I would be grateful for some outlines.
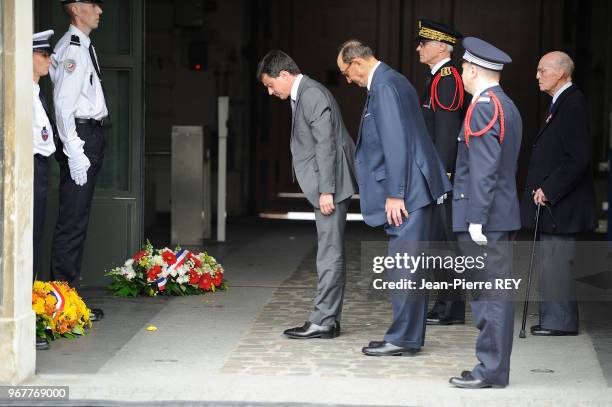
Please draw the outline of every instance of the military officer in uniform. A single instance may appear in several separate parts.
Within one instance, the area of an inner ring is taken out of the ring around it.
[[[484,255],[486,259],[484,270],[474,270],[473,277],[479,281],[489,281],[499,278],[510,278],[512,271],[511,241],[521,225],[515,178],[522,134],[522,120],[516,107],[499,85],[502,68],[512,60],[507,54],[488,43],[476,38],[468,37],[462,42],[465,49],[462,67],[462,78],[467,92],[473,95],[463,126],[458,138],[458,151],[453,192],[453,226],[463,255]],[[471,290],[469,294],[474,324],[480,331],[476,343],[476,353],[479,363],[470,371],[464,371],[461,376],[451,378],[450,383],[458,387],[466,388],[503,387],[508,385],[514,321],[514,305],[509,295],[500,290],[490,292]]]
[[[462,35],[449,26],[436,22],[424,19],[419,21],[418,42],[417,51],[421,62],[429,67],[424,95],[422,99],[422,111],[428,131],[445,168],[447,174],[451,179],[454,172],[457,152],[457,143],[456,138],[461,126],[464,114],[464,89],[460,74],[451,62],[451,54],[457,41]],[[427,316],[427,325],[442,325],[463,324],[465,320],[465,308],[464,291],[457,289],[439,289],[437,295],[437,300]],[[435,214],[432,221],[432,242],[451,242],[456,240],[452,227],[451,199],[447,196],[434,208]],[[438,269],[434,273],[436,280],[451,282],[456,276],[450,270]]]
[[[79,281],[83,252],[87,231],[92,200],[97,177],[103,162],[105,141],[104,137],[103,122],[108,115],[108,111],[102,85],[101,73],[95,49],[89,37],[90,33],[98,27],[102,12],[100,0],[61,0],[62,6],[70,18],[71,24],[68,31],[58,42],[52,59],[51,78],[54,85],[54,101],[58,130],[62,148],[56,155],[60,166],[60,197],[59,214],[53,238],[51,272],[55,279],[66,281],[75,287]],[[103,314],[100,309],[92,309],[91,317],[94,321],[101,318]]]
[[[33,121],[34,192],[33,229],[33,267],[34,279],[42,273],[40,260],[43,254],[43,237],[45,218],[46,201],[50,169],[50,157],[55,151],[54,137],[58,134],[53,119],[49,112],[47,103],[39,84],[41,77],[48,75],[51,62],[52,49],[49,40],[54,33],[53,29],[33,34],[33,109],[32,113]],[[37,349],[49,349],[49,343],[46,338],[37,337],[36,344]]]

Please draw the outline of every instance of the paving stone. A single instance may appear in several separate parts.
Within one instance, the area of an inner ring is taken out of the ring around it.
[[[347,256],[347,283],[341,324],[343,333],[336,339],[291,340],[281,334],[285,329],[301,325],[311,312],[316,286],[315,255],[314,250],[304,259],[296,271],[277,289],[248,332],[230,355],[221,371],[222,373],[304,375],[326,377],[391,378],[446,378],[459,370],[473,365],[475,361],[473,351],[477,330],[470,325],[471,318],[468,314],[466,324],[446,327],[428,327],[424,349],[417,357],[367,357],[361,353],[361,348],[372,340],[381,340],[391,320],[391,310],[387,294],[371,288],[372,273],[361,266],[367,262],[354,260],[361,258],[362,242],[349,240],[346,244]]]

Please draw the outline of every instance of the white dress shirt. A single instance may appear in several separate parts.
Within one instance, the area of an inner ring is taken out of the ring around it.
[[[58,42],[52,55],[52,64],[50,70],[50,75],[54,85],[54,100],[59,136],[64,146],[64,151],[68,157],[82,153],[84,141],[79,138],[76,131],[75,118],[79,118],[100,120],[108,116],[108,112],[101,84],[90,56],[89,49],[91,42],[88,36],[71,24],[69,29]],[[71,38],[74,34],[79,37],[80,46],[71,44]]]
[[[450,58],[446,58],[440,61],[431,68],[431,73],[432,75],[436,73],[442,66],[451,60]]]
[[[40,87],[38,83],[34,82],[33,83],[33,153],[48,157],[56,151],[53,137],[53,128],[39,97]]]
[[[369,92],[371,85],[372,79],[375,71],[381,63],[381,61],[378,61],[374,66],[368,76],[367,89]]]
[[[567,89],[572,85],[572,82],[570,81],[557,90],[553,96],[552,102],[551,105],[555,103],[559,96]]]
[[[291,99],[294,103],[297,99],[297,94],[299,87],[299,85],[303,77],[303,74],[299,74],[295,80],[292,86],[291,91]]]

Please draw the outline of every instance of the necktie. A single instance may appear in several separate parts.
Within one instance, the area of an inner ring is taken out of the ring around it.
[[[90,57],[94,66],[94,68],[100,81],[101,81],[101,72],[99,67],[95,50],[92,43],[90,43],[89,50]]]
[[[428,72],[426,76],[426,92],[429,93],[429,88],[431,84],[433,78],[433,74],[432,76],[431,72]]]
[[[99,79],[103,94],[105,102],[107,101],[106,94],[103,81],[102,82],[101,75],[101,71],[98,63],[97,56],[93,43],[90,43],[90,45],[88,49],[89,51],[90,57],[94,66],[94,68]],[[107,119],[110,119],[110,110],[108,113]]]
[[[39,91],[39,98],[44,109],[48,117],[50,117],[48,109],[48,104],[47,106],[46,100],[42,92],[43,91]]]

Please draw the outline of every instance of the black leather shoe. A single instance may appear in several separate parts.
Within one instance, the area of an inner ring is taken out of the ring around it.
[[[454,377],[450,378],[449,383],[460,388],[475,389],[488,388],[495,387],[489,383],[479,379],[474,378],[470,372],[464,376],[462,371],[462,377]],[[498,387],[504,387],[502,386],[495,386]]]
[[[330,339],[337,337],[340,333],[340,325],[337,321],[334,325],[326,326],[320,326],[312,323],[308,321],[301,327],[297,327],[288,329],[284,331],[285,335],[292,339],[311,339],[313,338]]]
[[[369,356],[415,356],[420,350],[420,348],[408,348],[396,346],[390,343],[383,341],[382,344],[378,344],[378,346],[370,346],[362,348],[363,353]]]
[[[48,340],[45,338],[36,336],[36,350],[47,350],[50,348],[50,344]]]
[[[532,335],[537,336],[574,336],[578,335],[578,331],[565,331],[557,330],[542,328],[541,325],[535,325],[530,328]]]
[[[427,325],[442,325],[440,326],[454,325],[465,324],[465,320],[463,319],[441,318],[437,317],[433,318],[428,317],[426,321]]]
[[[102,309],[96,308],[91,308],[90,311],[90,320],[91,322],[95,322],[100,320],[104,318],[104,313]]]

